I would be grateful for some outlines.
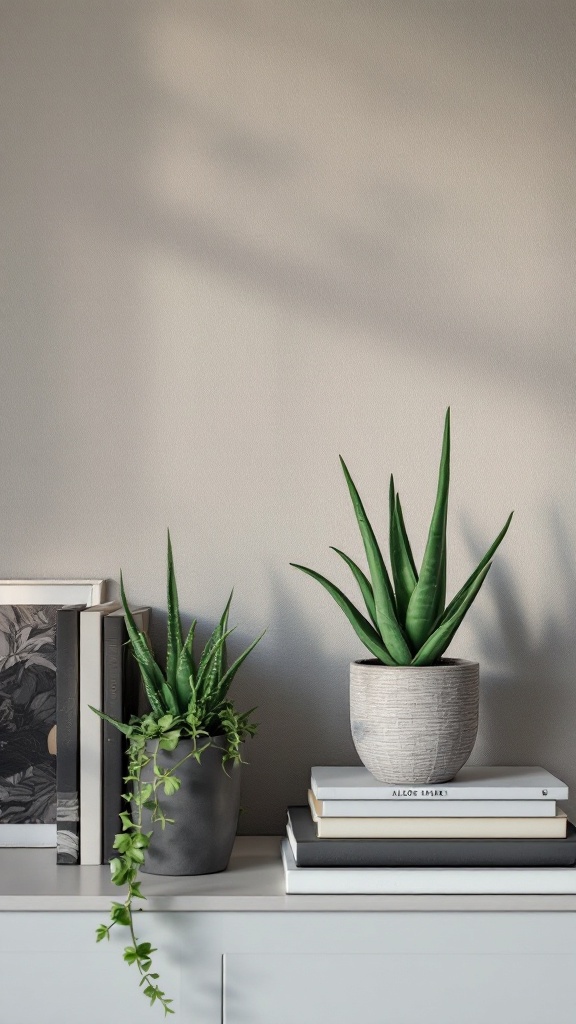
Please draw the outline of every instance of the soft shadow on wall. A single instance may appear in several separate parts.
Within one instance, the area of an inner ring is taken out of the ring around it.
[[[572,796],[565,808],[573,818],[576,813],[576,768],[572,755],[574,748],[574,724],[576,720],[576,554],[570,532],[559,511],[553,507],[546,516],[550,555],[547,565],[549,574],[557,581],[555,606],[542,608],[536,623],[527,617],[521,587],[503,558],[489,573],[493,610],[489,617],[481,604],[474,619],[481,666],[481,689],[479,738],[471,759],[475,763],[510,764],[540,764],[568,783]]]

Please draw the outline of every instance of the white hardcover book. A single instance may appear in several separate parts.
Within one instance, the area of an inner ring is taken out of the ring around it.
[[[319,817],[312,802],[310,806],[318,837],[339,839],[354,838],[362,839],[377,838],[454,838],[472,839],[479,838],[564,838],[567,831],[567,815],[559,809],[554,818],[535,818],[455,817],[451,818],[431,817],[397,817],[353,818],[347,817],[333,818]]]
[[[552,800],[499,800],[435,801],[432,808],[429,800],[320,800],[309,790],[309,801],[319,817],[428,817],[432,814],[436,817],[554,817],[556,813],[556,802]]]
[[[465,765],[450,782],[424,785],[390,785],[378,782],[364,766],[316,766],[311,769],[311,787],[316,797],[323,800],[497,800],[568,800],[568,786],[541,767],[493,766],[471,766]]]
[[[298,867],[288,838],[282,840],[281,849],[287,894],[396,894],[576,894],[576,867],[503,868],[441,868],[435,867],[413,868],[374,868]]]
[[[79,712],[80,752],[80,864],[100,865],[102,861],[102,721],[89,707],[102,708],[102,617],[120,607],[119,601],[112,601],[89,607],[80,613],[80,708]]]

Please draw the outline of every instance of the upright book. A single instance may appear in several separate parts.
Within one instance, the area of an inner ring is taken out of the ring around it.
[[[88,607],[80,614],[80,864],[100,865],[102,856],[102,735],[101,720],[90,707],[102,710],[102,681],[103,659],[102,624],[104,616],[120,607],[118,600]]]
[[[287,838],[281,842],[281,851],[287,894],[395,894],[576,894],[576,867],[421,867],[298,867],[290,844]]]
[[[568,786],[541,767],[493,766],[471,766],[465,765],[451,781],[432,785],[389,785],[378,782],[365,767],[318,766],[311,769],[311,788],[316,798],[322,800],[498,800],[568,800]]]
[[[123,609],[118,609],[103,618],[103,712],[114,719],[127,723],[129,718],[145,711],[141,701],[140,671],[130,647]],[[102,863],[108,863],[116,854],[113,847],[114,837],[120,830],[119,814],[123,808],[122,794],[125,771],[125,736],[109,722],[104,721],[102,728],[102,771],[103,783],[102,806],[103,825],[102,846]],[[131,609],[138,629],[147,633],[149,621],[149,608]]]
[[[79,684],[80,662],[80,614],[86,605],[76,605],[58,608],[56,622],[57,713],[57,757],[56,761],[57,795],[57,863],[61,865],[79,863]]]

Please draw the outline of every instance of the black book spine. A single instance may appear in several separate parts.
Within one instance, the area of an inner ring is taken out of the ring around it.
[[[58,610],[56,623],[57,737],[56,779],[57,789],[57,865],[79,864],[79,645],[80,612],[84,606],[70,606]]]
[[[566,838],[532,839],[396,839],[319,839],[307,807],[290,807],[287,812],[297,847],[295,857],[298,867],[355,867],[359,868],[384,867],[566,867],[576,865],[576,829],[569,823]]]
[[[131,715],[138,714],[139,670],[131,651],[124,616],[112,614],[104,617],[103,628],[104,655],[103,660],[103,711],[107,716],[126,723]],[[126,773],[126,737],[113,724],[103,721],[103,743],[102,766],[103,775],[102,796],[103,801],[102,816],[103,825],[102,848],[102,862],[107,863],[118,854],[113,848],[114,838],[121,831],[120,812],[129,808],[121,796],[125,789],[123,779]]]

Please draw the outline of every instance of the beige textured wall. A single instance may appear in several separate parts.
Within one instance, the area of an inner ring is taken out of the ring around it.
[[[417,0],[138,0],[1,0],[0,5],[1,231],[0,576],[117,576],[123,566],[131,600],[156,607],[155,636],[163,632],[165,527],[171,526],[184,611],[199,616],[205,638],[234,584],[235,650],[266,625],[269,632],[235,686],[240,704],[259,704],[260,736],[251,746],[245,777],[243,831],[281,831],[287,802],[303,801],[310,764],[354,760],[347,719],[347,666],[363,649],[327,594],[287,565],[297,559],[344,583],[347,574],[327,545],[361,555],[337,456],[345,455],[376,524],[385,533],[387,477],[394,470],[419,555],[433,501],[443,415],[449,403],[453,413],[450,589],[458,586],[514,507],[513,529],[451,653],[482,659],[482,725],[474,758],[495,763],[542,763],[576,786],[575,311],[575,7],[555,0]]]

